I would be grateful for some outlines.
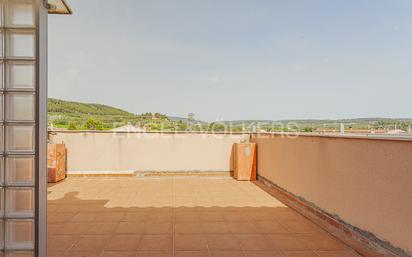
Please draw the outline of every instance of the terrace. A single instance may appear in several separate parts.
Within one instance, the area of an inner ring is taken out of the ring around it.
[[[286,137],[282,135],[230,135],[180,134],[89,132],[50,132],[50,141],[55,143],[64,142],[68,149],[68,169],[70,177],[60,183],[48,185],[48,256],[142,256],[277,257],[302,256],[306,257],[393,256],[407,256],[411,243],[410,202],[411,192],[409,188],[412,146],[410,139],[404,139],[302,135],[298,137]],[[246,138],[258,145],[257,163],[259,179],[255,182],[236,181],[229,176],[232,145]],[[81,177],[92,174],[105,177]],[[129,170],[136,171],[132,177]],[[123,174],[130,177],[116,177]]]
[[[198,178],[170,177],[166,178],[73,178],[49,188],[49,257],[59,256],[170,256],[205,257],[209,256],[220,257],[226,256],[237,257],[243,256],[247,257],[316,256],[328,257],[332,256],[349,257],[359,256],[349,247],[301,215],[292,210],[251,182],[239,182],[229,178]]]

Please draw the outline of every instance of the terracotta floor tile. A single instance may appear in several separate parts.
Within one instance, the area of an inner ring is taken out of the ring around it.
[[[235,236],[237,237],[240,243],[243,250],[258,251],[272,250],[272,247],[263,235],[239,235]]]
[[[147,222],[145,223],[144,234],[172,234],[173,232],[173,226],[172,222]]]
[[[198,212],[194,211],[188,211],[184,212],[176,212],[175,217],[175,221],[178,222],[198,222],[200,221],[200,217]]]
[[[139,244],[141,236],[131,235],[116,235],[109,239],[107,243],[104,247],[104,250],[109,251],[137,251],[139,247]]]
[[[114,234],[117,227],[118,227],[118,223],[112,223],[114,222],[106,223],[102,223],[98,222],[96,223],[92,222],[94,223],[90,223],[90,227],[82,233],[85,235],[110,235]]]
[[[101,255],[101,251],[69,251],[65,253],[64,253],[62,257],[100,257]]]
[[[58,214],[65,213],[77,213],[81,211],[82,207],[82,205],[60,205],[60,209],[59,207],[55,212],[60,213]],[[48,208],[49,210],[49,206],[50,206],[49,204]]]
[[[74,236],[59,235],[55,235],[53,236],[48,238],[48,251],[65,251],[71,248],[79,239],[78,237]]]
[[[100,257],[173,257],[179,257],[346,257],[356,256],[342,243],[293,210],[284,206],[251,183],[247,182],[242,183],[229,179],[167,178],[163,179],[117,178],[113,179],[101,178],[84,178],[80,179],[68,179],[62,183],[48,187],[50,205],[48,218],[49,230],[49,252],[51,257],[92,257],[100,253]],[[76,193],[81,191],[81,200]]]
[[[173,253],[171,252],[167,252],[149,251],[138,251],[136,255],[136,257],[172,257],[173,255]]]
[[[65,223],[58,229],[55,232],[56,235],[80,235],[82,234],[90,228],[92,226],[88,223],[76,223],[70,222],[72,223]]]
[[[224,212],[223,214],[225,218],[225,220],[232,222],[237,222],[252,221],[250,217],[249,217],[247,213],[243,212]]]
[[[117,227],[115,231],[116,234],[143,234],[143,233],[145,229],[145,223],[141,222],[135,223],[137,222],[120,222]]]
[[[318,227],[310,221],[301,220],[299,221],[284,221],[280,222],[285,228],[291,232],[296,233],[323,233],[324,231],[319,227]]]
[[[178,251],[194,251],[198,250],[202,251],[207,249],[207,240],[205,236],[201,235],[192,234],[190,235],[175,235],[175,249]]]
[[[305,219],[303,216],[296,212],[288,208],[279,208],[273,212],[274,217],[276,220],[285,221],[306,220]]]
[[[208,234],[227,234],[232,232],[230,225],[226,222],[204,222],[201,224],[203,233]]]
[[[241,246],[239,241],[235,235],[229,234],[224,235],[220,234],[216,234],[218,235],[208,235],[206,236],[208,244],[209,249],[216,250],[237,250],[241,249]]]
[[[172,236],[162,236],[158,235],[154,236],[150,235],[143,235],[141,239],[139,245],[139,251],[172,251],[173,249],[173,241]]]
[[[120,222],[123,218],[125,214],[124,212],[104,212],[102,213],[101,213],[95,217],[94,221],[99,222]]]
[[[63,208],[63,206],[56,204],[48,204],[47,209],[48,213],[50,214],[54,212],[57,212],[62,206]]]
[[[352,251],[316,251],[317,254],[322,257],[358,257],[360,256]]]
[[[304,243],[307,247],[308,248],[312,250],[328,251],[337,250],[346,250],[349,248],[348,247],[331,236],[323,234],[300,234],[296,237]]]
[[[266,237],[273,249],[280,250],[291,251],[308,250],[308,248],[303,242],[299,241],[295,234],[271,234],[270,235],[266,235]]]
[[[311,251],[283,251],[284,256],[287,257],[319,257],[318,255]]]
[[[65,252],[59,251],[48,251],[47,256],[48,257],[63,257],[64,253]]]
[[[77,213],[64,213],[60,214],[54,214],[50,215],[47,217],[48,221],[48,223],[62,223],[67,222],[73,218]]]
[[[274,221],[275,219],[275,215],[270,211],[253,211],[248,213],[248,217],[253,221]]]
[[[48,235],[52,235],[56,234],[56,233],[60,228],[63,224],[61,223],[49,223],[47,226],[47,231]]]
[[[259,233],[272,234],[287,234],[291,232],[286,229],[286,228],[279,223],[275,221],[255,221],[254,223],[257,228],[259,229]]]
[[[202,228],[201,223],[197,222],[179,222],[181,223],[176,223],[174,226],[174,233],[177,234],[201,234],[203,233],[203,229]]]
[[[209,255],[208,251],[176,251],[174,257],[209,257]]]
[[[257,234],[261,233],[261,232],[257,226],[253,223],[248,221],[241,222],[237,221],[239,222],[234,222],[228,223],[231,231],[234,234]]]
[[[205,222],[205,221],[209,222],[214,221],[225,221],[225,217],[224,216],[221,212],[213,211],[202,211],[204,212],[199,212],[199,217],[201,221]]]
[[[245,254],[248,257],[284,257],[283,253],[279,251],[275,251],[271,250],[273,251],[246,251]]]
[[[173,213],[165,212],[157,212],[147,215],[146,220],[149,222],[172,222],[173,220]]]
[[[69,221],[72,222],[94,222],[96,221],[96,217],[100,214],[98,213],[77,213],[77,214],[73,216],[73,218]]]
[[[211,257],[248,257],[241,251],[212,251],[211,253]]]
[[[104,251],[101,256],[102,257],[136,257],[137,255],[137,253],[135,252],[119,251]]]
[[[98,251],[98,252],[102,251],[104,246],[106,243],[110,238],[109,236],[81,236],[78,242],[69,250],[72,251]]]
[[[125,213],[125,214],[122,221],[135,222],[143,222],[145,221],[148,214],[146,213],[148,212],[129,212]]]

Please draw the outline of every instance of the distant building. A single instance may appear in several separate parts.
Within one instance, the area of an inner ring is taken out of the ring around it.
[[[401,134],[406,133],[406,131],[398,129],[394,129],[396,130],[391,130],[387,131],[386,135],[387,134]]]
[[[192,131],[194,126],[195,120],[195,115],[194,113],[190,113],[188,114],[187,129],[188,131]]]
[[[113,129],[112,130],[112,131],[119,132],[146,132],[146,130],[145,128],[133,126],[133,125],[129,123],[130,124]]]

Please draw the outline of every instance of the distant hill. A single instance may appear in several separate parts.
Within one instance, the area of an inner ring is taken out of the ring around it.
[[[177,121],[175,122],[181,121],[185,123],[189,122],[188,121],[188,118],[179,117],[173,116],[168,116],[168,118],[172,121]],[[195,120],[195,123],[206,124],[208,124],[208,122],[203,121],[199,120]]]
[[[136,115],[118,108],[113,107],[105,105],[92,103],[84,103],[69,101],[60,100],[51,98],[49,98],[48,104],[48,108],[49,113],[63,114],[68,115],[70,114],[75,115],[102,115],[123,116],[134,117]]]
[[[170,121],[167,116],[159,113],[145,113],[137,115],[118,108],[106,105],[91,103],[83,103],[50,98],[48,102],[48,106],[49,126],[60,128],[76,130],[81,129],[87,129],[106,130],[111,129],[125,125],[129,123],[139,126],[143,126],[147,125],[154,128],[170,127]],[[164,123],[164,126],[158,125]]]
[[[107,130],[129,124],[145,128],[150,131],[184,131],[188,129],[188,118],[168,116],[158,113],[150,113],[136,114],[114,107],[106,105],[91,103],[84,103],[54,99],[49,99],[49,125],[58,128],[76,130]],[[299,131],[310,132],[320,128],[327,128],[340,129],[340,123],[344,123],[346,128],[350,128],[363,130],[372,128],[377,129],[385,129],[389,130],[400,129],[408,132],[412,124],[412,119],[408,118],[361,118],[357,119],[348,119],[324,120],[318,119],[292,120],[245,120],[223,121],[209,123],[195,119],[195,123],[190,129],[200,131],[250,131],[254,131],[258,129],[265,131]]]
[[[412,118],[381,118],[367,118],[345,119],[301,119],[279,120],[241,120],[223,121],[223,123],[232,124],[236,124],[269,123],[279,122],[282,123],[287,123],[310,124],[338,124],[342,123],[347,124],[351,123],[368,124],[372,124],[381,122],[394,124],[397,123],[401,123],[405,122],[408,123],[412,123]]]
[[[326,119],[324,120],[320,119],[274,120],[243,120],[223,121],[223,123],[236,127],[240,126],[248,128],[257,127],[266,131],[288,131],[288,127],[294,130],[309,132],[314,131],[319,128],[330,128],[339,129],[341,123],[345,125],[345,128],[349,128],[362,130],[375,129],[385,129],[389,130],[400,129],[408,132],[411,126],[412,127],[412,118],[357,118],[355,119]]]

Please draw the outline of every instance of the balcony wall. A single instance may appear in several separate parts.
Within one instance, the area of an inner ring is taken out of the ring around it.
[[[254,135],[251,140],[258,144],[258,174],[291,193],[306,200],[323,210],[364,231],[370,232],[380,239],[387,241],[393,246],[398,247],[411,254],[412,248],[412,141],[404,140],[393,140],[315,136],[300,136],[296,138],[290,138],[280,135]]]
[[[230,171],[230,164],[232,145],[249,135],[234,135],[186,134],[133,133],[91,132],[52,132],[48,134],[51,143],[65,143],[68,151],[67,162],[68,171],[80,172],[133,171],[153,171],[157,172],[178,171]]]

